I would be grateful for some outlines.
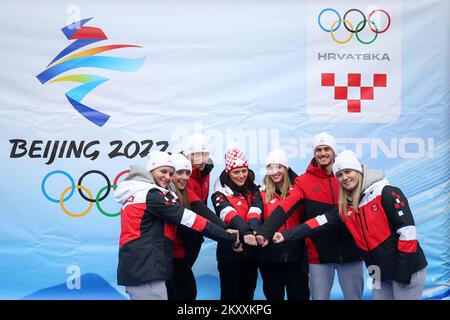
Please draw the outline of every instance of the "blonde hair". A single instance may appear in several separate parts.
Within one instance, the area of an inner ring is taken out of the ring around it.
[[[276,185],[270,177],[270,176],[266,175],[264,179],[265,187],[265,202],[268,202],[274,198],[276,187]],[[281,166],[282,169],[284,173],[283,181],[280,189],[281,193],[281,198],[284,199],[287,195],[288,192],[292,185],[289,178],[287,169],[283,166]]]
[[[359,202],[362,191],[363,175],[359,172],[357,172],[359,181],[354,191],[350,192],[343,188],[342,184],[339,184],[339,210],[341,217],[347,218],[352,214],[347,210],[349,205],[353,208],[355,212],[359,212]],[[350,197],[351,203],[349,200]]]

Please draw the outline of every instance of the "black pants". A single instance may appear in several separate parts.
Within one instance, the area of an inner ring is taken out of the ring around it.
[[[263,281],[263,290],[267,300],[284,300],[286,289],[288,300],[309,300],[310,294],[308,283],[309,280],[308,273],[301,271],[301,264],[293,263],[279,263],[275,264],[260,264],[260,270]]]
[[[187,259],[178,259],[174,258],[173,261],[173,275],[170,280],[166,281],[166,285],[168,296],[168,300],[195,300],[197,295],[196,281],[193,273],[190,264]]]
[[[258,273],[258,266],[256,262],[237,262],[233,263],[218,263],[218,269],[220,277],[221,296],[221,300],[253,300],[254,292],[256,288]]]

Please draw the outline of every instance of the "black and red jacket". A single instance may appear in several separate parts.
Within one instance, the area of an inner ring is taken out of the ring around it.
[[[381,281],[392,280],[404,283],[409,283],[412,274],[426,267],[427,262],[423,252],[417,240],[415,224],[407,199],[399,188],[389,185],[382,171],[364,168],[364,176],[363,191],[357,213],[353,208],[349,208],[347,213],[339,213],[336,208],[288,231],[283,232],[286,241],[300,239],[308,235],[321,233],[326,230],[334,229],[338,226],[344,226],[349,230],[357,245],[367,266],[379,266]]]
[[[334,208],[337,208],[339,189],[339,183],[333,174],[328,175],[325,169],[317,165],[315,159],[312,159],[305,173],[296,178],[292,189],[289,194],[274,211],[272,215],[265,221],[261,229],[261,233],[266,239],[271,240],[275,231],[282,226],[283,222],[290,216],[299,209],[303,211],[304,219],[308,220],[329,211]],[[319,234],[313,234],[305,240],[308,250],[308,263],[346,263],[360,260],[361,258],[354,241],[347,229],[343,226],[322,232]]]
[[[234,235],[230,235],[226,231],[191,211],[179,205],[175,194],[156,185],[151,174],[141,167],[132,166],[129,174],[116,190],[114,194],[116,201],[122,204],[121,213],[121,229],[119,245],[118,284],[127,286],[140,285],[153,280],[166,280],[170,278],[172,273],[172,242],[175,237],[176,225],[188,227],[199,232],[203,233],[212,239],[226,243],[231,247],[232,243],[236,240]]]
[[[195,262],[201,248],[201,244],[203,240],[203,236],[194,230],[186,227],[181,226],[177,228],[176,236],[174,240],[173,253],[173,257],[177,259],[186,259],[188,264],[192,267]],[[213,212],[201,201],[192,201],[191,202],[189,198],[191,208],[190,209],[199,215],[213,223],[223,229],[227,228],[226,224]],[[200,235],[201,239],[197,236]]]
[[[264,264],[281,263],[300,263],[307,262],[307,259],[305,243],[303,239],[297,241],[284,242],[277,245],[270,240],[267,246],[263,248],[259,248],[259,262]],[[268,201],[266,201],[266,191],[262,187],[261,192],[261,196],[264,204],[263,208],[262,221],[266,221],[269,217],[280,204],[282,200],[281,196],[281,192],[277,187],[275,191],[274,197]],[[294,213],[287,218],[283,224],[277,231],[281,232],[285,230],[289,230],[303,222],[304,222],[303,211],[299,207]],[[288,171],[288,176],[292,184],[297,176],[290,168]]]
[[[259,230],[261,223],[261,215],[263,208],[262,198],[258,186],[251,180],[250,175],[254,177],[254,173],[249,169],[249,178],[248,185],[244,191],[240,191],[235,188],[227,174],[223,171],[215,183],[215,191],[211,198],[213,206],[217,214],[225,223],[230,228],[238,230],[241,236],[247,235]],[[242,242],[243,244],[243,252],[234,252],[231,246],[218,243],[216,252],[218,262],[228,263],[233,262],[252,261],[256,261],[257,257],[257,248],[246,244]]]
[[[211,210],[207,208],[207,201],[209,193],[210,181],[210,173],[214,167],[212,163],[206,165],[202,171],[193,166],[191,175],[188,180],[186,188],[191,208],[191,210],[209,220],[219,226],[225,227],[225,225]],[[178,255],[182,255],[189,260],[189,263],[192,267],[197,259],[201,248],[201,246],[204,241],[203,235],[188,228],[178,228],[177,233],[177,240],[175,240],[181,244],[176,248],[183,250],[183,253],[179,252]]]

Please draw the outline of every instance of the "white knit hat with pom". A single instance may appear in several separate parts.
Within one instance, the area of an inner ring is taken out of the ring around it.
[[[313,151],[314,153],[317,147],[322,145],[329,146],[334,152],[334,154],[337,154],[337,146],[334,137],[329,134],[325,132],[321,132],[321,133],[315,135],[313,139]]]
[[[202,152],[209,153],[210,151],[210,146],[208,143],[207,137],[205,135],[198,133],[193,133],[187,137],[185,146],[181,149],[183,149],[183,153],[187,156],[193,153]]]
[[[283,165],[288,170],[290,166],[287,154],[284,150],[280,149],[276,149],[271,151],[268,155],[266,159],[266,166],[270,165],[271,164],[279,164]]]
[[[151,151],[148,156],[148,162],[146,168],[147,170],[151,172],[153,170],[163,166],[167,166],[172,167],[175,169],[175,166],[173,161],[171,155],[166,152],[158,151]]]
[[[176,154],[172,154],[172,159],[174,163],[175,169],[175,171],[186,170],[190,172],[192,172],[192,167],[191,163],[183,154],[177,153]]]
[[[361,164],[356,156],[356,154],[351,150],[345,150],[340,153],[337,156],[333,165],[333,172],[335,176],[339,172],[346,169],[350,169],[363,173],[363,169]]]

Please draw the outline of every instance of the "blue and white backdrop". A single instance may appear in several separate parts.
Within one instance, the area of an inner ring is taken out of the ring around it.
[[[216,166],[210,179],[214,181],[224,166],[223,159],[226,144],[234,140],[244,149],[259,181],[263,178],[265,157],[270,149],[280,146],[288,152],[293,169],[299,173],[303,172],[312,156],[311,139],[318,131],[327,131],[336,137],[340,149],[351,148],[369,166],[384,169],[391,183],[401,187],[409,199],[418,228],[418,237],[429,262],[424,299],[448,299],[450,282],[449,151],[449,2],[445,0],[391,1],[344,0],[340,1],[208,0],[182,1],[21,1],[5,3],[0,12],[0,87],[1,202],[0,247],[0,299],[127,299],[124,288],[115,285],[120,226],[119,207],[113,200],[111,187],[119,181],[130,164],[144,164],[148,150],[173,150],[188,133],[201,132],[209,137]],[[219,291],[214,242],[206,241],[195,267],[200,299],[218,299]],[[333,299],[342,298],[339,286],[335,284]],[[255,298],[263,299],[260,280]],[[366,288],[364,298],[370,299],[370,290]]]

